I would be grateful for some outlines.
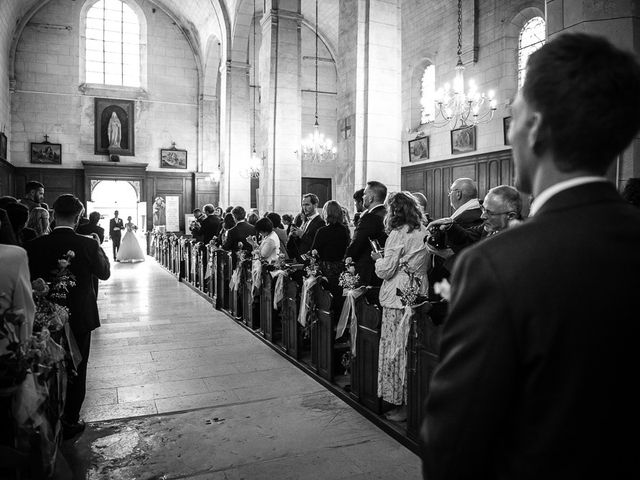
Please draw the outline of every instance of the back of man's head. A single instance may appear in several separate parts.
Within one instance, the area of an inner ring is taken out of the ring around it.
[[[4,196],[0,197],[0,208],[6,210],[6,207],[10,204],[17,203],[17,199],[15,197],[9,196]]]
[[[90,213],[89,218],[90,223],[93,224],[97,225],[98,224],[101,217],[100,213],[96,211]]]
[[[522,199],[517,189],[511,186],[505,185],[501,185],[490,189],[487,193],[487,195],[494,195],[502,202],[505,211],[508,211],[516,213],[516,218],[520,220],[522,209]]]
[[[237,206],[233,208],[231,212],[234,217],[237,221],[244,220],[246,216],[246,212],[245,209],[241,206]]]
[[[79,199],[70,194],[62,194],[53,202],[53,208],[57,221],[64,220],[71,220],[76,218],[83,210],[83,206]]]
[[[207,204],[203,206],[203,209],[204,213],[208,215],[213,214],[214,210],[214,206],[211,204]]]
[[[373,200],[378,203],[384,203],[386,199],[387,195],[387,187],[383,183],[376,181],[367,181],[367,186],[371,191],[373,195]]]
[[[525,80],[521,94],[533,110],[541,114],[540,127],[533,151],[538,155],[550,152],[558,169],[564,172],[584,170],[603,175],[612,161],[630,142],[640,127],[640,64],[635,56],[614,46],[606,38],[580,33],[565,33],[556,37],[531,55],[528,60]]]
[[[18,203],[12,203],[7,205],[5,209],[10,221],[10,223],[15,233],[20,232],[26,225],[28,219],[29,213],[29,209],[25,205]]]
[[[470,200],[478,197],[478,193],[477,188],[475,183],[472,179],[468,178],[459,178],[454,181],[454,189],[460,190],[461,196],[461,202],[465,203]]]

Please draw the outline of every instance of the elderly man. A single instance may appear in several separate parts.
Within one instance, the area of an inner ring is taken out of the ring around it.
[[[508,135],[512,145],[517,189],[534,197],[528,220],[462,252],[453,271],[449,316],[442,331],[439,362],[432,379],[422,431],[424,476],[428,479],[542,479],[546,480],[624,478],[637,469],[637,442],[625,440],[624,432],[637,432],[640,425],[640,395],[632,380],[637,374],[637,345],[640,327],[634,316],[640,284],[640,211],[624,201],[605,175],[613,162],[637,135],[640,127],[640,65],[636,55],[616,48],[604,38],[578,33],[564,33],[551,40],[529,57],[525,81],[512,106],[512,119]]]

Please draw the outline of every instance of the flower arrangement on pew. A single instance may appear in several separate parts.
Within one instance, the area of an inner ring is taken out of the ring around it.
[[[311,330],[313,326],[318,320],[315,302],[311,290],[315,284],[319,282],[322,277],[322,272],[318,264],[319,256],[317,250],[314,249],[307,254],[300,256],[306,262],[304,277],[301,294],[300,308],[298,317],[298,321],[303,327],[303,338],[308,339],[311,334]]]
[[[318,277],[322,276],[322,273],[318,263],[319,259],[319,253],[315,249],[308,253],[301,256],[305,261],[308,261],[305,268],[305,277]]]
[[[346,290],[351,290],[355,289],[358,285],[360,281],[360,277],[355,271],[355,263],[350,256],[345,259],[345,271],[342,272],[339,277],[338,285],[342,287]]]
[[[424,295],[420,294],[421,286],[421,280],[417,276],[415,272],[410,269],[407,262],[401,262],[399,266],[409,278],[408,283],[402,288],[396,289],[396,295],[400,297],[402,305],[406,307],[414,307],[424,303],[429,299]]]

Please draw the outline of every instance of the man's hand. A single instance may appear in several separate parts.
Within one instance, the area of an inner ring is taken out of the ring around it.
[[[438,219],[431,222],[427,225],[427,229],[434,227],[439,226],[440,230],[445,230],[451,226],[454,222],[453,218],[448,217]]]
[[[294,226],[294,227],[291,228],[290,235],[291,235],[298,238],[302,237],[304,233],[300,228]]]

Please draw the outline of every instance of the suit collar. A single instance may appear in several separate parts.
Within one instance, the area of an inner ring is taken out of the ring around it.
[[[51,231],[50,235],[68,235],[72,234],[75,235],[76,233],[74,229],[70,227],[56,227]]]
[[[608,181],[606,177],[594,176],[580,176],[559,182],[547,188],[538,194],[538,195],[532,202],[529,216],[533,216],[548,200],[557,194],[565,190],[578,186],[590,183],[601,182],[606,182]]]
[[[539,208],[534,218],[556,211],[586,206],[596,203],[624,203],[624,201],[612,183],[608,182],[592,182],[572,187],[561,191],[550,198]]]

